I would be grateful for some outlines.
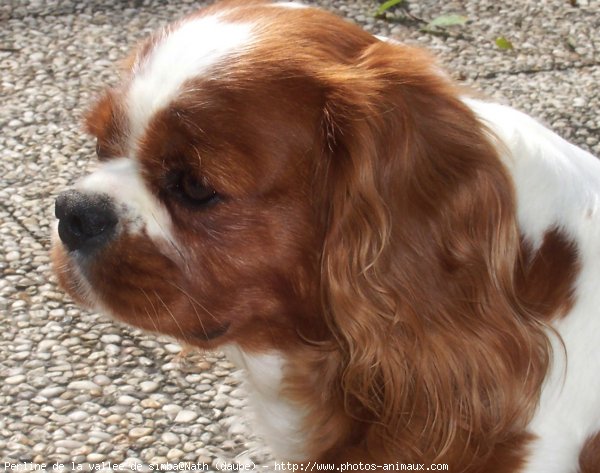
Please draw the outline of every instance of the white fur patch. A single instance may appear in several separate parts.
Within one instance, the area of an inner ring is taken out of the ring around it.
[[[85,177],[76,184],[76,189],[83,192],[89,192],[105,194],[112,198],[116,208],[119,219],[119,223],[129,234],[138,234],[143,231],[155,242],[169,242],[170,246],[174,244],[171,232],[171,219],[167,210],[149,190],[140,176],[137,162],[127,158],[120,158],[103,163],[96,171]]]
[[[581,267],[575,286],[575,305],[565,317],[552,324],[562,339],[564,346],[549,332],[553,348],[553,362],[544,384],[538,409],[529,427],[537,438],[530,448],[530,456],[522,473],[555,473],[576,472],[579,453],[586,439],[600,430],[600,190],[600,161],[589,153],[567,142],[528,116],[509,107],[473,100],[464,100],[499,138],[506,149],[502,157],[512,177],[516,189],[518,219],[521,232],[535,246],[540,246],[547,231],[557,227],[576,244]]]
[[[302,407],[295,405],[281,397],[281,391],[285,359],[277,351],[263,354],[248,354],[244,352],[236,345],[228,345],[222,349],[233,364],[244,370],[246,383],[249,394],[250,406],[253,410],[256,431],[266,442],[277,458],[292,461],[301,461],[306,459],[304,451],[306,439],[301,427],[305,413]]]
[[[287,8],[294,9],[299,9],[308,8],[307,6],[301,3],[295,2],[287,1],[285,2],[277,2],[271,5],[271,6]]]
[[[180,93],[184,82],[205,73],[210,67],[224,59],[230,54],[247,46],[251,40],[251,25],[242,23],[229,23],[220,19],[218,15],[188,20],[174,26],[174,30],[165,29],[159,42],[148,58],[133,66],[134,77],[127,98],[127,111],[129,117],[132,149],[135,149],[136,140],[140,138],[152,116],[165,107]]]

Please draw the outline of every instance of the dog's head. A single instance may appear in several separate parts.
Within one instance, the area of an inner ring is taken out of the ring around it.
[[[54,247],[55,269],[62,284],[75,299],[144,329],[169,334],[195,346],[213,347],[233,341],[246,349],[287,348],[312,341],[335,345],[337,386],[387,425],[418,443],[419,431],[432,427],[443,444],[468,417],[483,430],[532,402],[545,368],[546,340],[530,317],[519,310],[513,285],[520,247],[511,182],[487,133],[428,55],[419,50],[382,41],[353,25],[317,9],[252,1],[220,3],[183,19],[152,36],[126,61],[120,84],[106,92],[87,117],[87,128],[96,138],[100,168],[57,199],[58,235]],[[420,410],[423,414],[411,431],[397,413]],[[494,394],[516,384],[528,387],[528,395]],[[430,406],[448,418],[429,425]],[[532,353],[540,358],[537,372],[530,367]]]
[[[317,10],[286,4],[275,5],[256,2],[221,5],[203,10],[161,30],[142,44],[125,63],[121,83],[107,91],[87,115],[86,129],[97,138],[98,170],[58,197],[55,210],[59,220],[53,258],[60,282],[76,300],[144,329],[170,334],[192,344],[209,347],[227,341],[274,346],[289,344],[290,336],[323,338],[324,323],[320,318],[322,252],[329,210],[327,181],[333,171],[328,160],[338,132],[329,106],[339,74],[348,73],[366,49],[379,43],[374,37],[341,20]]]

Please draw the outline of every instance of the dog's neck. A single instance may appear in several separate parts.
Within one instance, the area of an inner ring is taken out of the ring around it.
[[[307,458],[304,448],[306,441],[303,429],[305,413],[302,407],[294,404],[282,394],[284,371],[286,360],[285,356],[279,351],[273,351],[262,354],[246,353],[238,345],[232,344],[222,348],[224,353],[232,363],[244,371],[245,386],[248,392],[254,430],[266,441],[276,458],[284,458],[290,460],[303,460]]]

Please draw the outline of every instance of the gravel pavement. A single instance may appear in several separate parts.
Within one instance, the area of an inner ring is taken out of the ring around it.
[[[154,29],[191,11],[201,3],[182,0],[98,1],[50,0],[0,0],[0,273],[0,471],[6,462],[75,463],[89,469],[104,462],[129,465],[185,461],[204,463],[215,469],[221,460],[273,465],[267,449],[253,436],[242,414],[245,395],[233,367],[219,353],[185,353],[177,343],[123,326],[103,316],[80,310],[58,289],[49,264],[49,227],[53,221],[53,199],[93,165],[94,143],[80,131],[81,113],[105,85],[116,82],[114,63],[125,56],[131,45]],[[374,18],[375,0],[321,0],[313,2],[355,21],[371,31],[431,48],[455,77],[490,96],[536,116],[561,135],[600,156],[600,0],[520,0],[501,2],[493,0],[407,0],[408,15],[398,10],[382,19]],[[468,23],[432,33],[422,31],[427,21],[450,12],[468,17]],[[503,36],[515,46],[510,50],[500,49],[494,41]]]

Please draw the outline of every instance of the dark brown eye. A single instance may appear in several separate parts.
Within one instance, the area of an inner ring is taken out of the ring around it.
[[[186,204],[196,207],[200,207],[215,202],[219,196],[212,186],[210,186],[205,178],[197,178],[188,172],[179,172],[177,175],[172,189],[178,198]]]

